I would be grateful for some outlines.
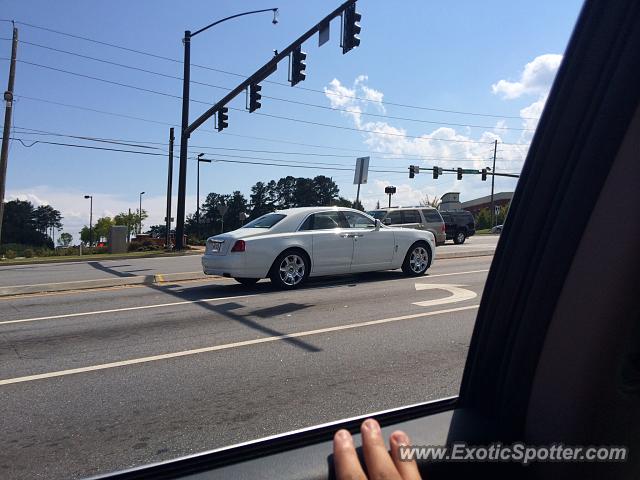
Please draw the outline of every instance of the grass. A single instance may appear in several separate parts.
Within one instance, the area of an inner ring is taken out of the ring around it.
[[[167,252],[161,251],[127,252],[129,253],[114,254],[104,253],[105,254],[78,255],[60,256],[40,257],[24,258],[6,259],[0,260],[0,266],[5,265],[51,263],[60,263],[76,261],[103,260],[112,260],[124,258],[166,257],[167,256],[180,256],[192,253],[201,253],[197,250],[193,250],[184,252]]]
[[[483,235],[491,234],[491,229],[489,228],[485,229],[476,230],[476,234]]]

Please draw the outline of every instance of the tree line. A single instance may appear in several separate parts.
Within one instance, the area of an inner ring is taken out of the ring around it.
[[[62,228],[62,213],[49,205],[43,205],[36,207],[29,201],[13,200],[5,203],[4,214],[2,222],[2,233],[1,244],[23,244],[32,246],[53,248],[54,244],[55,231]]]
[[[234,230],[241,227],[246,222],[276,210],[298,207],[313,206],[326,206],[333,205],[363,209],[361,202],[356,205],[349,200],[339,195],[339,186],[329,177],[321,175],[312,178],[288,176],[266,182],[259,181],[251,187],[251,192],[248,198],[239,191],[234,191],[230,194],[209,193],[200,207],[200,222],[195,211],[187,216],[185,223],[185,233],[193,239],[200,239],[223,232]],[[165,235],[165,225],[155,225],[148,230],[152,235],[161,237]],[[221,214],[221,206],[227,207],[225,212]]]

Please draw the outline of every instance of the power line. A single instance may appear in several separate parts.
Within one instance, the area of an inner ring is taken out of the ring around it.
[[[429,120],[396,116],[338,108],[283,98],[266,95],[262,95],[263,98],[283,102],[320,109],[367,116],[435,125],[459,127],[478,128],[494,130],[535,131],[535,129],[515,127],[497,126],[480,125]],[[22,40],[21,43],[49,50],[99,62],[119,67],[167,78],[182,81],[182,77],[133,66],[61,49]],[[230,92],[230,88],[205,82],[192,80],[191,83],[218,89]],[[0,38],[0,40],[9,40],[11,39]],[[327,94],[331,93],[324,91]]]
[[[260,112],[252,112],[256,115],[311,125],[357,132],[405,138],[409,138],[417,140],[428,141],[426,140],[459,143],[484,144],[490,144],[494,142],[456,139],[448,139],[426,136],[420,136],[364,129],[360,129],[352,127],[316,122]],[[93,76],[70,71],[23,60],[18,60],[18,62],[76,76],[101,82],[114,85],[181,100],[180,96],[159,91]],[[191,99],[192,102],[208,105],[212,103],[201,100]],[[231,110],[249,113],[247,110],[231,107]],[[520,145],[518,144],[502,142],[503,145]]]
[[[158,147],[150,147],[147,145],[159,145],[165,147],[169,144],[165,142],[152,142],[139,140],[106,138],[83,135],[74,135],[16,126],[22,135],[47,135],[101,142],[144,148],[151,148],[164,151],[165,150]],[[202,150],[216,150],[239,152],[279,154],[303,156],[316,156],[327,157],[348,158],[353,159],[352,155],[341,155],[298,152],[289,152],[265,150],[201,146],[193,146],[191,148]],[[445,161],[475,161],[482,160],[482,158],[444,158],[441,156],[423,156],[423,160],[427,159]],[[371,152],[378,160],[390,160],[394,161],[403,160],[412,160],[406,156],[386,157],[379,157],[377,152]],[[217,155],[240,158],[254,159],[275,160],[262,157],[243,156],[224,154],[218,152]],[[319,162],[312,162],[314,163],[331,165],[333,163]],[[334,164],[335,165],[348,165],[344,163]]]
[[[119,45],[57,30],[28,23],[15,21],[15,23],[21,25],[50,32],[60,35],[118,49],[159,59],[179,64],[183,63],[181,60]],[[386,105],[394,106],[419,110],[431,111],[445,113],[495,118],[536,120],[539,118],[529,117],[525,117],[491,114],[445,109],[404,104],[396,102],[385,101]],[[374,100],[362,97],[341,94],[334,92],[327,92],[320,90],[307,87],[297,87],[301,90],[353,99],[362,101],[379,103]],[[233,76],[246,78],[246,75],[238,73],[192,63],[191,66]],[[285,83],[266,80],[266,83],[290,87]]]

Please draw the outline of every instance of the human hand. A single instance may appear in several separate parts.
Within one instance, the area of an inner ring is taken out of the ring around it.
[[[361,426],[361,432],[364,456],[368,474],[368,478],[359,462],[351,434],[346,430],[340,430],[334,435],[333,446],[335,470],[337,480],[362,480],[373,479],[406,480],[417,480],[421,479],[415,460],[409,461],[400,461],[399,447],[411,445],[407,435],[401,431],[396,431],[391,434],[390,438],[391,456],[387,451],[379,424],[375,419],[366,419]]]

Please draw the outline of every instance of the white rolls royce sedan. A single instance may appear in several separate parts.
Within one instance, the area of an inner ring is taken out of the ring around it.
[[[267,214],[248,223],[239,229],[208,238],[205,253],[202,258],[204,274],[232,277],[244,285],[253,285],[260,279],[268,277],[279,288],[292,289],[301,285],[311,276],[357,273],[401,268],[406,275],[417,276],[424,274],[433,262],[435,251],[435,240],[433,234],[427,231],[389,227],[383,225],[377,220],[357,210],[338,207],[305,207],[282,210]]]

